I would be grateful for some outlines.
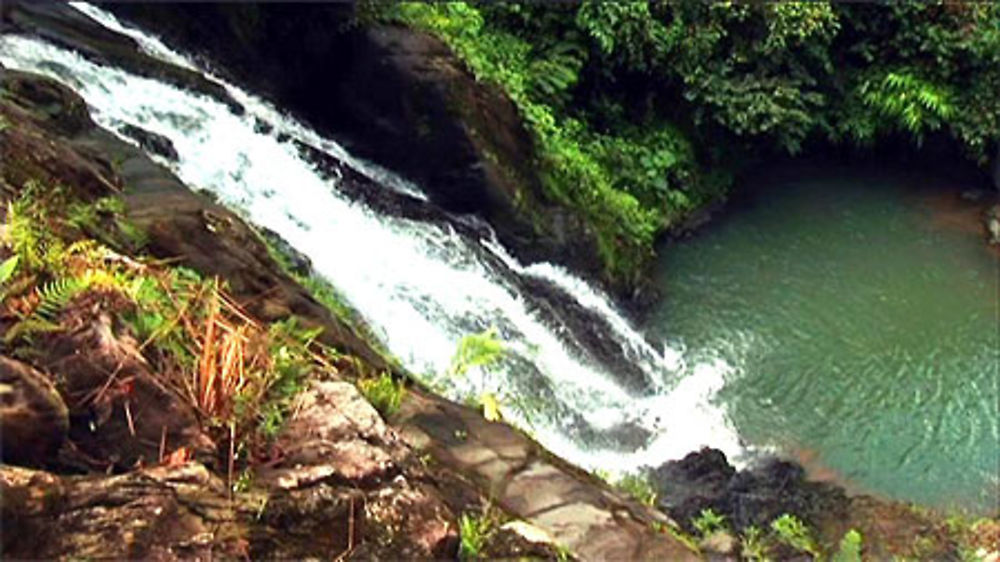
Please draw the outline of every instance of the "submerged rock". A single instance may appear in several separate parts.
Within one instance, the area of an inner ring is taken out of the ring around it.
[[[120,129],[123,134],[135,140],[143,149],[173,161],[177,161],[179,156],[170,139],[166,137],[131,124],[126,124]]]
[[[65,438],[69,427],[68,410],[55,388],[46,376],[25,363],[0,355],[0,437],[0,455],[5,463],[32,465],[44,465],[52,461]]]

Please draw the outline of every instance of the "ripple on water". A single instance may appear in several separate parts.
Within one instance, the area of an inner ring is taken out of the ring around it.
[[[720,394],[742,437],[757,446],[773,446],[803,463],[812,475],[845,483],[851,489],[934,505],[979,510],[995,509],[1000,426],[997,383],[997,264],[995,255],[983,245],[980,222],[985,201],[969,202],[931,177],[852,169],[795,166],[762,175],[749,206],[736,210],[692,239],[664,250],[657,276],[669,296],[648,320],[647,330],[685,341],[691,355],[721,345],[741,367]],[[748,335],[762,346],[740,350],[725,343]]]

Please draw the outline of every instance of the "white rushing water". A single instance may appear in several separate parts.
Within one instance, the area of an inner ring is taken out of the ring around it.
[[[627,323],[604,294],[552,264],[521,265],[494,240],[468,240],[448,227],[381,215],[339,193],[335,181],[322,178],[288,140],[279,143],[278,132],[324,151],[382,185],[424,200],[421,189],[373,164],[353,158],[337,144],[238,87],[225,84],[231,95],[247,109],[240,117],[215,100],[110,67],[97,65],[70,51],[30,38],[7,35],[0,37],[0,62],[9,67],[42,73],[68,84],[86,100],[97,123],[113,132],[128,123],[170,138],[180,157],[176,164],[159,159],[192,188],[209,190],[253,223],[272,229],[312,260],[315,271],[336,286],[407,368],[454,399],[463,399],[488,391],[498,395],[504,416],[525,428],[553,452],[582,467],[619,473],[681,456],[704,445],[718,447],[737,460],[744,451],[721,406],[712,399],[736,370],[720,359],[689,361],[680,346],[653,347]],[[602,368],[579,357],[559,336],[563,327],[547,325],[517,288],[484,259],[484,247],[509,268],[508,275],[528,276],[555,285],[606,320],[613,338],[651,383],[649,393],[637,396]],[[444,375],[461,337],[495,326],[511,354],[498,368],[457,378]],[[109,28],[135,38],[146,52],[163,60],[197,70],[194,63],[147,34],[119,23],[112,15],[85,4],[73,5]],[[639,443],[616,443],[616,427],[644,436]],[[269,122],[275,129],[267,134],[255,131],[255,119]]]

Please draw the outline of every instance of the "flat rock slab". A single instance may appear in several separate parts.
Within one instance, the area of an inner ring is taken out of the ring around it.
[[[506,424],[486,421],[477,411],[413,389],[407,395],[399,411],[390,421],[413,447],[425,450],[446,467],[475,479],[505,511],[530,523],[546,532],[582,560],[700,560],[699,556],[673,537],[653,530],[653,523],[667,521],[663,516],[619,495],[594,477],[552,456],[527,436]]]

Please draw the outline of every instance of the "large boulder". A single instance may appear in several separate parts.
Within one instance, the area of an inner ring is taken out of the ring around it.
[[[678,461],[669,461],[651,472],[652,480],[658,489],[658,505],[677,519],[682,526],[694,531],[691,521],[699,516],[703,509],[711,509],[724,516],[738,530],[754,525],[764,529],[776,518],[786,513],[795,515],[814,525],[827,518],[846,515],[847,499],[843,490],[830,484],[807,480],[804,469],[797,464],[773,458],[764,459],[747,469],[738,471],[730,465],[724,454],[716,449],[705,448]]]
[[[58,393],[47,377],[30,366],[14,359],[0,356],[0,458],[7,463],[31,465],[43,465],[53,461],[66,436],[69,427],[68,410]]]
[[[297,558],[320,555],[333,556],[358,546],[358,558],[385,559],[403,559],[454,558],[458,545],[457,520],[438,487],[419,478],[421,471],[410,449],[351,383],[315,376],[308,388],[298,396],[292,408],[293,414],[283,427],[274,444],[281,457],[256,471],[256,482],[270,492],[262,517],[266,528],[256,528],[253,551],[268,558]]]
[[[313,380],[307,389],[298,396],[293,407],[294,414],[285,424],[274,445],[282,452],[280,460],[257,473],[260,478],[282,488],[302,487],[330,479],[369,489],[389,481],[399,473],[410,451],[394,431],[387,426],[377,412],[352,384],[342,381]]]

